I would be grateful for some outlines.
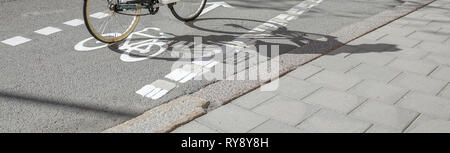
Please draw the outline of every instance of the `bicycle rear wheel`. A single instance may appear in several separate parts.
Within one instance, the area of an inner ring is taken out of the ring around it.
[[[136,26],[139,20],[140,16],[141,8],[127,9],[119,10],[114,8],[117,4],[118,0],[84,0],[84,18],[86,26],[91,35],[98,40],[105,43],[112,43],[116,42],[121,41],[126,38],[132,33]],[[140,5],[139,3],[135,5]]]
[[[173,3],[168,5],[173,15],[178,19],[185,22],[194,20],[195,19],[199,16],[200,16],[206,4],[207,0],[180,0],[179,2]]]

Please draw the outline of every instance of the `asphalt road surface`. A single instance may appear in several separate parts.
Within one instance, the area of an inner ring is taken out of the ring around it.
[[[0,132],[99,132],[124,122],[170,100],[196,91],[217,80],[183,80],[183,74],[172,72],[175,64],[190,58],[178,58],[181,51],[174,46],[182,44],[193,47],[194,37],[202,38],[203,43],[218,45],[234,40],[246,32],[285,12],[304,1],[298,0],[209,0],[209,2],[227,2],[225,3],[211,3],[206,6],[212,8],[196,21],[188,23],[180,22],[172,15],[167,7],[161,8],[157,15],[143,17],[135,31],[141,31],[158,37],[134,37],[128,42],[107,46],[92,39],[82,21],[83,0],[0,0],[0,61]],[[280,54],[302,46],[309,37],[325,36],[345,26],[359,21],[402,3],[398,0],[324,0],[283,27],[275,31],[277,38],[263,39],[256,39],[257,45],[279,45]],[[151,46],[151,51],[163,51],[158,56],[148,57],[149,53],[141,54],[130,54],[136,51],[128,49],[146,40],[165,47]],[[151,91],[156,93],[146,98],[138,93]],[[142,88],[153,83],[159,91]],[[128,48],[120,47],[128,44]],[[171,77],[166,75],[173,73]]]

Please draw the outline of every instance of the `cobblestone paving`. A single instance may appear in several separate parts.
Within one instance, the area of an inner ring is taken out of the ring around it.
[[[370,133],[399,132],[450,132],[450,6],[450,0],[438,0],[429,5],[372,32],[336,50],[329,55],[325,55],[280,78],[280,86],[277,91],[267,92],[256,90],[233,101],[175,130],[174,132],[272,132],[276,133],[289,132],[366,132]],[[365,48],[366,44],[385,44],[379,46],[392,46],[375,52],[371,49]],[[349,54],[338,54],[350,49],[356,51]]]

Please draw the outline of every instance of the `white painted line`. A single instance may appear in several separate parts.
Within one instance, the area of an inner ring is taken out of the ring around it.
[[[308,5],[305,3],[301,3],[297,5],[296,6],[296,7],[300,7],[307,8]]]
[[[47,28],[43,28],[39,30],[35,31],[35,33],[36,33],[47,36],[61,31],[63,30],[53,27],[45,27]]]
[[[291,9],[287,11],[287,12],[291,14],[295,14],[299,11],[301,11],[299,9],[295,8],[291,8]]]
[[[158,93],[161,89],[162,88],[157,88],[153,90],[144,97],[150,98]]]
[[[176,84],[168,81],[162,80],[157,80],[152,83],[153,84],[146,85],[136,92],[138,94],[144,97],[153,99],[154,100],[161,98],[163,96],[173,89],[176,88]]]
[[[182,69],[179,68],[172,71],[172,72],[165,76],[166,78],[176,81],[178,81],[190,74],[191,73]]]
[[[154,89],[156,88],[152,85],[147,85],[143,87],[139,90],[137,91],[136,92],[136,93],[142,96],[145,96],[146,95]]]
[[[191,63],[196,64],[202,66],[208,65],[208,64],[212,62],[212,60],[206,60],[208,61],[201,59],[197,59],[199,60],[195,60]]]
[[[164,89],[158,92],[158,93],[151,97],[151,99],[156,100],[160,98],[169,92],[168,90],[164,90]]]
[[[218,64],[220,62],[214,61],[209,64],[204,67],[206,68],[211,68]]]
[[[11,46],[15,46],[25,43],[29,41],[30,41],[32,40],[21,36],[18,36],[14,37],[7,39],[1,42],[3,43]]]
[[[102,12],[98,12],[90,15],[90,16],[94,18],[101,19],[106,17],[110,15]]]
[[[185,83],[190,80],[197,76],[197,73],[191,73],[185,77],[181,80],[178,82],[182,83]]]
[[[275,17],[276,18],[281,19],[282,20],[287,18],[288,17],[290,16],[286,14],[281,14]]]
[[[84,21],[79,19],[72,19],[74,20],[67,21],[62,24],[64,24],[75,27],[80,25],[84,24]]]
[[[289,17],[285,20],[290,21],[291,21],[297,18],[295,16],[291,16]]]
[[[300,11],[295,14],[300,15],[302,14],[306,11],[303,10]]]

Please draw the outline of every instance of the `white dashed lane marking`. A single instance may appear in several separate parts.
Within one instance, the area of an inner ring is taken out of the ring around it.
[[[165,76],[165,78],[176,81],[178,81],[190,74],[191,72],[183,70],[184,69],[178,68],[172,71],[172,72]]]
[[[15,36],[17,37],[10,38],[6,40],[2,41],[2,43],[12,46],[16,46],[27,42],[32,40],[21,36]]]
[[[144,97],[150,98],[154,100],[161,98],[163,96],[176,87],[176,84],[168,81],[162,80],[158,80],[152,83],[153,84],[146,85],[137,91],[135,92],[138,94]]]
[[[90,16],[94,18],[101,19],[106,17],[110,15],[102,12],[98,12],[98,13],[91,14]]]
[[[167,75],[164,77],[170,80],[176,81],[181,83],[185,83],[191,80],[197,76],[201,75],[207,72],[209,72],[209,68],[211,68],[217,64],[219,63],[219,62],[212,60],[197,59],[192,62],[188,64],[184,64],[181,68],[178,68],[172,71]]]
[[[80,25],[84,24],[84,21],[79,19],[75,19],[68,21],[63,23],[63,24],[75,27]]]
[[[35,31],[35,33],[36,33],[47,36],[58,32],[62,31],[61,29],[53,27],[45,27],[47,28],[43,28],[39,30]]]

